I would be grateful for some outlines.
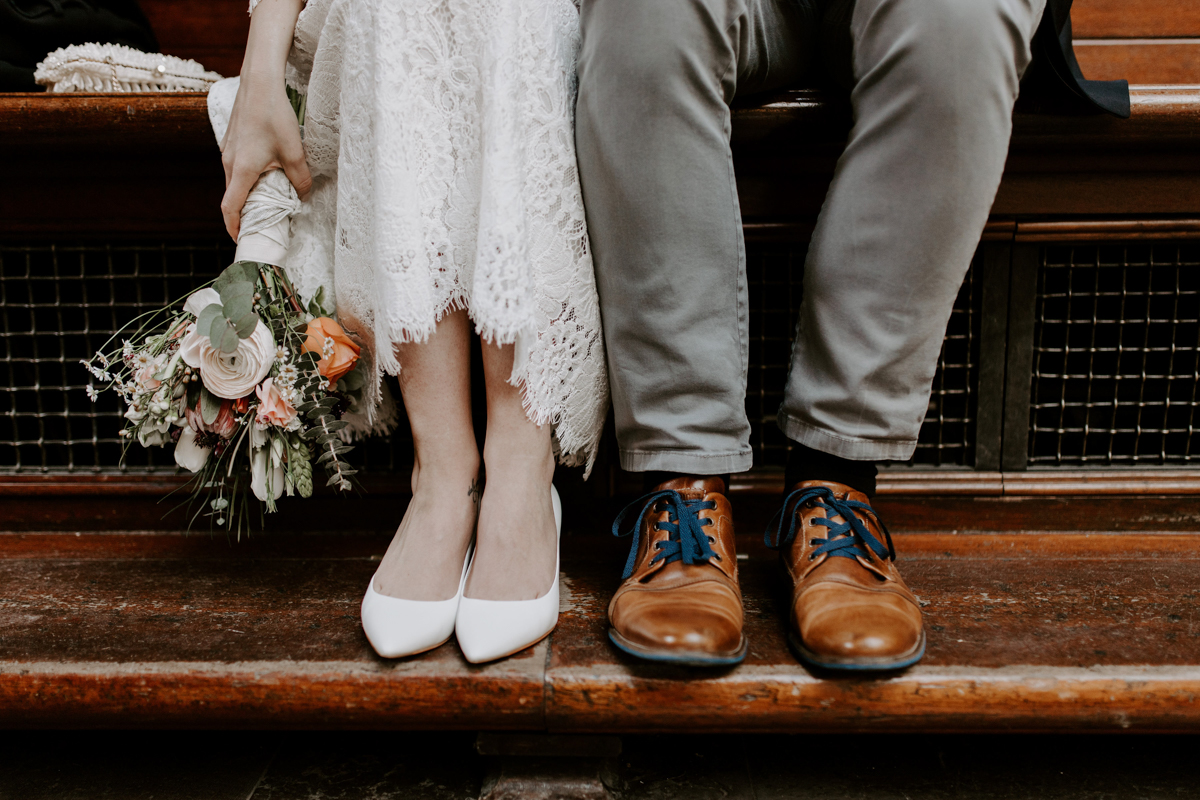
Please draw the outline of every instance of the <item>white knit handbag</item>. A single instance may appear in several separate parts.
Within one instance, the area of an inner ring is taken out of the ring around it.
[[[149,54],[123,45],[88,43],[58,49],[50,53],[35,69],[35,81],[52,92],[206,92],[222,75],[206,70],[197,62],[161,54]]]

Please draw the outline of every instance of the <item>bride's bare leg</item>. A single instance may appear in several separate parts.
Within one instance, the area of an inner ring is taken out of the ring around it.
[[[549,491],[554,469],[549,425],[538,427],[529,420],[522,406],[522,390],[508,383],[513,368],[514,348],[510,345],[499,347],[485,344],[482,349],[487,395],[487,427],[484,448],[486,482],[479,515],[476,556],[465,594],[469,598],[495,600],[532,600],[546,593],[553,581],[556,551],[556,533]]]
[[[375,589],[385,595],[413,600],[436,601],[452,598],[457,591],[466,552],[474,528],[479,500],[479,454],[471,420],[469,349],[472,328],[465,310],[445,316],[427,342],[397,346],[396,351],[402,367],[398,380],[414,440],[413,497],[398,530],[381,563]]]

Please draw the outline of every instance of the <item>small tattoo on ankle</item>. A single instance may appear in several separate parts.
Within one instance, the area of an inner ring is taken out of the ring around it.
[[[468,491],[468,495],[476,506],[478,506],[480,502],[482,491],[482,485],[478,479],[473,479]]]

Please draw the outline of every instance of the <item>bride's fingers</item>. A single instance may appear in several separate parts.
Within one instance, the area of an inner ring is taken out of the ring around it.
[[[220,206],[227,231],[236,242],[240,226],[240,215],[248,195],[259,174],[246,169],[234,168]]]
[[[287,177],[302,200],[306,199],[312,187],[312,179],[310,171],[306,163],[302,146],[296,148],[296,152],[286,154],[283,160],[282,167]]]

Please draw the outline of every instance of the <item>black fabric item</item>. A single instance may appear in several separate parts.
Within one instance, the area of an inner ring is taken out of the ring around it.
[[[794,442],[790,453],[785,473],[785,493],[801,481],[818,480],[844,484],[873,498],[876,490],[877,464],[873,461],[858,461],[846,459],[807,447]]]
[[[1073,51],[1070,11],[1073,0],[1048,0],[1044,15],[1031,43],[1033,60],[1022,79],[1017,110],[1039,113],[1070,114],[1106,112],[1122,118],[1131,116],[1128,81],[1091,81],[1084,78]]]
[[[33,69],[51,52],[61,47],[92,42],[103,44],[120,44],[150,53],[159,52],[159,45],[149,23],[135,0],[0,0],[0,91],[38,91],[42,88],[33,83]]]

